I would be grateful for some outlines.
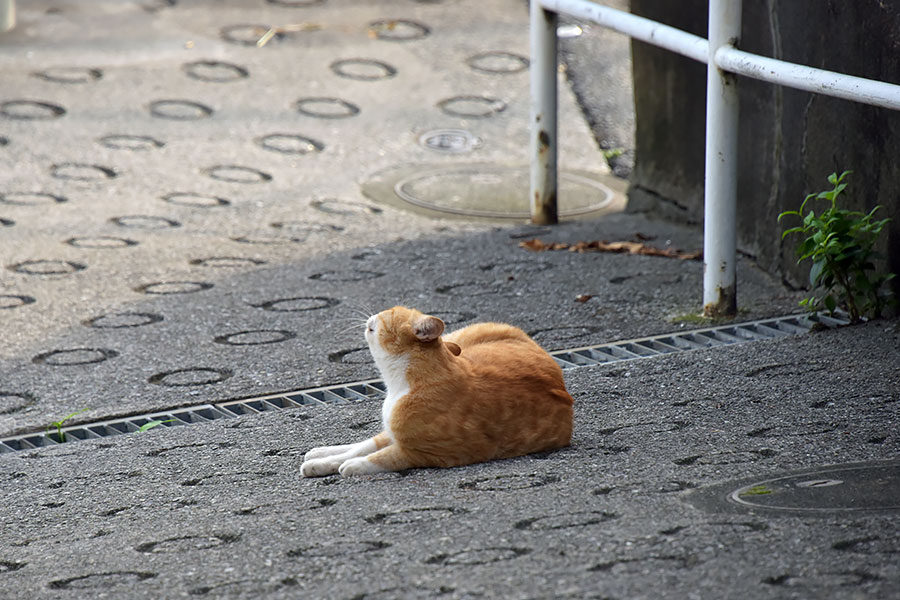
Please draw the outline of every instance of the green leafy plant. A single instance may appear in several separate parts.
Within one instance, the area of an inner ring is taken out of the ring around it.
[[[65,432],[62,431],[63,425],[70,419],[77,415],[87,411],[90,409],[86,408],[81,410],[73,412],[62,419],[54,422],[47,426],[45,433],[54,428],[56,429],[56,441],[60,443],[66,442],[66,437]]]
[[[166,423],[173,422],[177,420],[173,418],[172,419],[162,420],[152,420],[140,426],[138,432],[142,433]]]
[[[858,322],[864,317],[877,317],[885,307],[893,303],[890,292],[881,292],[881,287],[895,275],[876,273],[874,261],[881,257],[873,248],[884,226],[892,219],[874,220],[874,213],[882,207],[877,206],[868,213],[838,208],[837,199],[849,185],[844,181],[852,171],[845,171],[839,175],[833,173],[827,178],[833,189],[806,196],[798,211],[785,211],[778,216],[778,221],[787,216],[796,216],[802,219],[802,225],[785,230],[782,239],[792,234],[803,234],[804,238],[797,248],[798,264],[807,259],[812,261],[809,277],[812,295],[799,303],[811,311],[826,309],[833,314],[838,307],[845,308],[852,322]],[[811,205],[819,199],[831,203],[817,215]]]

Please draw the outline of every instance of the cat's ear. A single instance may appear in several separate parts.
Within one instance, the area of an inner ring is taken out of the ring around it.
[[[414,324],[414,333],[417,339],[423,342],[430,342],[436,340],[443,333],[444,327],[444,323],[439,318],[431,316],[424,316]]]
[[[459,356],[461,352],[460,346],[455,343],[451,342],[444,342],[444,344],[451,353],[455,356]]]

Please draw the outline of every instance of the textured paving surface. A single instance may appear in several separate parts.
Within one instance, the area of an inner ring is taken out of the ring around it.
[[[74,2],[39,0],[20,4],[20,26],[0,38],[0,435],[35,429],[78,409],[83,420],[376,377],[360,333],[363,314],[403,301],[443,317],[453,327],[489,318],[514,322],[551,350],[678,330],[672,318],[698,311],[702,263],[643,256],[526,251],[517,245],[530,237],[561,241],[642,239],[657,247],[700,248],[701,232],[622,213],[541,230],[519,224],[434,219],[365,197],[361,189],[378,174],[408,165],[522,167],[527,139],[527,12],[520,2],[422,1]],[[379,406],[312,407],[0,455],[0,597],[533,598],[887,598],[900,596],[897,513],[830,511],[815,516],[742,507],[724,499],[740,487],[837,462],[888,461],[897,483],[900,322],[893,320],[784,339],[575,370],[566,379],[577,405],[574,446],[556,453],[449,470],[422,470],[355,480],[298,478],[299,463],[309,447],[358,439],[378,432]],[[569,61],[585,117],[562,85],[564,168],[609,176],[587,126],[604,123],[608,73],[623,72],[615,51],[593,72],[589,61]],[[739,266],[742,320],[793,312],[798,297],[742,260]],[[437,150],[421,145],[422,134],[439,129],[467,130],[478,141],[456,153],[465,137],[444,136]],[[473,177],[472,194],[499,186],[495,171]],[[290,29],[260,49],[250,45],[270,25]]]
[[[467,295],[464,287],[519,274],[518,287],[542,290],[552,264],[513,250],[501,257],[479,254],[475,275],[441,272],[471,265],[472,254],[432,256],[425,246],[412,257],[358,249],[403,239],[435,239],[490,226],[422,218],[364,198],[360,185],[387,169],[408,165],[448,169],[462,162],[486,166],[463,187],[430,180],[412,187],[429,201],[456,194],[491,202],[499,190],[494,170],[527,166],[527,9],[514,0],[473,9],[479,3],[397,1],[376,4],[361,2],[35,2],[20,6],[18,27],[2,37],[0,112],[0,217],[2,221],[0,296],[4,335],[0,353],[2,434],[38,425],[88,407],[82,418],[97,418],[151,407],[267,392],[356,378],[357,372],[327,359],[359,342],[344,331],[353,312],[428,295],[429,310],[454,310],[470,319],[483,314],[461,309],[452,296]],[[603,175],[609,170],[564,85],[561,119],[564,167]],[[448,128],[468,131],[479,143],[468,152],[442,152],[419,144],[424,132]],[[254,44],[269,26],[289,29],[260,49]],[[520,169],[517,180],[499,178],[501,187],[517,187],[523,206],[527,197]],[[410,279],[404,265],[428,273]],[[327,348],[310,345],[324,336]]]

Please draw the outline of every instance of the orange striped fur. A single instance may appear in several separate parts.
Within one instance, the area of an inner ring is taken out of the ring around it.
[[[570,444],[573,416],[573,401],[565,388],[561,369],[552,358],[521,329],[501,323],[478,323],[445,335],[442,320],[399,305],[369,318],[365,337],[388,389],[382,412],[384,431],[373,438],[354,444],[316,448],[307,453],[300,472],[307,477],[339,472],[345,476],[422,467],[450,467],[556,449]]]

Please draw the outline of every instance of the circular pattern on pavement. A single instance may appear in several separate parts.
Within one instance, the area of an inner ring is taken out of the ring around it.
[[[67,202],[67,198],[52,194],[41,192],[9,192],[7,193],[0,193],[0,203],[23,206],[50,205]]]
[[[192,367],[168,371],[155,374],[148,379],[149,383],[166,387],[187,387],[208,385],[215,384],[222,382],[233,376],[233,372],[227,369],[223,369],[199,367]]]
[[[54,178],[73,181],[101,181],[115,178],[119,175],[112,169],[104,166],[98,165],[79,163],[62,163],[52,165],[50,174]]]
[[[262,345],[278,343],[286,341],[295,338],[296,334],[290,331],[284,330],[277,330],[261,329],[259,330],[252,330],[242,331],[215,337],[214,342],[225,345],[240,346]]]
[[[66,114],[66,110],[61,106],[47,102],[30,100],[10,100],[0,104],[0,115],[17,120],[46,120],[58,118]]]
[[[155,282],[136,287],[135,291],[151,295],[171,295],[195,293],[213,288],[213,283],[204,282],[176,281],[173,282]]]
[[[292,240],[297,241],[305,241],[311,235],[319,233],[332,233],[344,231],[343,226],[333,225],[311,224],[301,221],[283,221],[279,222],[274,222],[270,224],[271,227],[290,235]]]
[[[360,58],[352,58],[333,62],[330,66],[331,70],[337,75],[341,77],[362,81],[373,81],[392,78],[397,74],[397,70],[392,66],[379,60]]]
[[[339,364],[372,364],[374,360],[371,355],[369,347],[365,346],[329,353],[327,358],[329,362]]]
[[[352,282],[368,280],[378,278],[384,276],[384,273],[362,270],[350,269],[341,271],[327,271],[310,275],[308,278],[312,280],[321,281],[348,282]]]
[[[300,8],[324,4],[327,0],[266,0],[267,3],[278,6],[293,8]]]
[[[177,221],[163,217],[143,215],[129,215],[125,216],[111,218],[110,222],[122,227],[146,230],[158,230],[179,227],[181,224]]]
[[[203,170],[203,173],[213,179],[231,183],[251,184],[264,183],[271,181],[273,176],[262,171],[249,167],[234,165],[218,165]]]
[[[160,148],[164,146],[163,142],[152,137],[148,136],[121,134],[111,134],[100,138],[96,141],[101,145],[110,149],[121,150],[136,150],[136,151]]]
[[[40,354],[32,358],[32,362],[36,364],[45,364],[51,366],[73,366],[99,363],[118,356],[118,352],[110,349],[96,348],[76,348],[72,349],[55,350]]]
[[[121,238],[109,236],[98,236],[96,237],[76,237],[68,239],[64,243],[77,248],[108,249],[121,248],[139,245],[137,241],[125,238]]]
[[[210,208],[223,206],[227,206],[231,203],[224,198],[206,195],[190,193],[175,192],[162,196],[161,200],[175,205],[193,208]]]
[[[102,72],[100,69],[80,67],[53,67],[42,71],[31,74],[36,77],[50,82],[66,84],[77,84],[94,82],[102,78]]]
[[[325,147],[324,143],[319,141],[305,136],[292,134],[271,134],[255,139],[255,143],[265,150],[286,154],[304,155],[323,151]]]
[[[505,110],[507,104],[501,100],[495,98],[472,95],[461,95],[441,100],[437,105],[441,111],[450,116],[468,118],[485,118],[490,117]]]
[[[5,294],[0,294],[0,309],[12,309],[34,303],[36,301],[33,297],[25,295]]]
[[[222,83],[235,81],[249,77],[249,71],[241,66],[226,62],[220,61],[196,61],[183,64],[182,68],[188,77],[205,82]]]
[[[367,28],[370,34],[377,39],[388,41],[409,41],[421,39],[428,36],[431,30],[425,25],[414,21],[401,19],[385,20],[372,21]]]
[[[22,411],[35,403],[36,399],[30,394],[22,392],[13,392],[0,390],[0,415],[11,414]]]
[[[265,260],[243,257],[218,256],[198,259],[193,259],[188,262],[192,265],[215,268],[225,268],[251,266],[256,266],[266,264]]]
[[[326,119],[340,119],[352,117],[360,113],[360,108],[354,104],[338,98],[328,97],[308,97],[299,99],[295,103],[295,109],[302,114],[315,118]]]
[[[488,547],[490,548],[473,549],[447,554],[441,554],[428,558],[425,562],[429,564],[450,565],[461,565],[468,566],[481,565],[510,560],[529,554],[531,550],[530,548],[512,547]]]
[[[269,26],[256,24],[237,24],[224,27],[220,30],[220,37],[225,41],[234,44],[246,46],[256,46],[259,39],[263,37],[270,28]],[[275,33],[271,41],[279,41],[284,37],[284,33]]]
[[[15,264],[8,267],[11,270],[19,273],[31,275],[68,275],[88,268],[85,264],[70,261],[58,260],[32,260]]]
[[[484,477],[462,482],[458,485],[461,489],[481,491],[509,491],[540,487],[550,484],[557,483],[560,481],[559,477],[554,475],[543,475],[535,473],[527,474],[518,474],[513,474],[499,475],[491,477]]]
[[[491,51],[474,55],[468,58],[465,62],[474,70],[491,74],[509,74],[518,73],[527,70],[529,66],[529,59],[520,55],[502,51]]]
[[[211,116],[215,112],[212,108],[200,103],[188,100],[166,99],[151,102],[149,106],[150,114],[154,117],[172,120],[184,121],[205,119]]]
[[[317,296],[313,297],[302,296],[298,297],[283,298],[250,305],[265,310],[275,312],[302,312],[325,309],[333,307],[341,303],[338,299]]]
[[[163,321],[164,316],[152,313],[136,312],[120,312],[118,313],[111,313],[98,316],[83,322],[85,326],[101,329],[111,329],[134,328],[144,326]]]
[[[115,572],[95,573],[52,581],[47,584],[48,588],[64,590],[75,589],[79,590],[90,589],[104,590],[102,591],[109,594],[109,590],[119,587],[133,589],[135,585],[158,576],[154,572],[116,571]]]
[[[380,214],[384,211],[378,207],[358,202],[328,198],[310,201],[310,206],[315,209],[325,213],[341,215],[352,215],[356,214],[371,215]]]

